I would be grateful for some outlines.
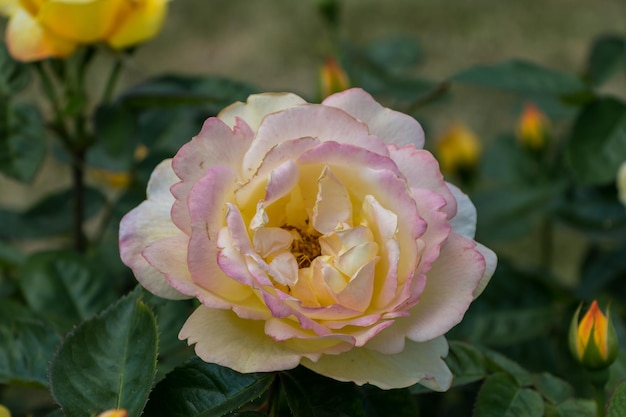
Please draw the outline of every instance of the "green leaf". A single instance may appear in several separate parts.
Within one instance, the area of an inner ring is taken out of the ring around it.
[[[60,349],[53,359],[50,368],[51,391],[54,398],[64,411],[67,417],[82,417],[109,409],[123,408],[127,410],[130,417],[138,417],[142,411],[153,383],[156,368],[157,346],[157,331],[155,318],[152,312],[141,300],[141,288],[137,288],[129,295],[121,299],[99,315],[83,323],[66,337]]]
[[[533,376],[534,386],[541,395],[552,404],[558,404],[563,402],[573,396],[573,389],[569,383],[548,373],[544,372]]]
[[[91,166],[112,170],[123,171],[121,170],[129,171],[134,160],[135,150],[138,144],[136,131],[137,127],[136,115],[131,107],[122,103],[102,105],[96,111],[94,119],[94,127],[97,143],[89,149],[87,156],[87,163]]]
[[[181,301],[177,300],[168,300],[146,293],[144,296],[145,303],[153,310],[156,317],[159,333],[159,358],[158,365],[157,382],[161,380],[168,373],[180,365],[194,355],[193,348],[189,347],[186,343],[178,339],[178,334],[183,325],[195,308],[194,301],[190,300]]]
[[[542,417],[544,412],[543,402],[540,395],[536,392],[527,388],[520,388],[507,374],[497,373],[488,378],[483,385],[478,395],[473,415],[475,417]]]
[[[584,184],[606,184],[615,181],[619,167],[626,159],[626,104],[616,98],[599,98],[584,107],[575,122],[570,136],[566,145],[566,152],[571,169],[577,180]]]
[[[590,240],[596,242],[606,242],[610,243],[616,240],[624,240],[626,236],[626,211],[623,204],[618,199],[613,184],[609,186],[599,187],[576,187],[569,190],[562,197],[556,206],[554,212],[562,222],[584,234]]]
[[[292,415],[296,417],[315,417],[316,415],[313,405],[310,401],[306,391],[292,375],[288,373],[283,373],[280,375],[281,385],[284,391],[287,403]]]
[[[481,380],[487,376],[486,362],[483,353],[478,349],[467,343],[455,341],[450,341],[450,351],[445,360],[451,371],[454,377],[453,382],[453,386],[460,386]]]
[[[3,42],[0,46],[0,96],[6,96],[16,94],[25,88],[29,83],[31,79],[30,67],[13,59],[9,53],[5,43]]]
[[[476,206],[479,214],[477,229],[477,240],[490,242],[517,239],[527,235],[538,227],[549,212],[555,200],[565,187],[560,183],[547,183],[534,186],[498,186],[493,188],[482,190],[472,196],[472,200]]]
[[[492,183],[497,186],[502,185],[513,185],[517,187],[529,187],[533,188],[541,183],[545,183],[548,178],[548,173],[545,165],[541,159],[535,154],[525,151],[519,143],[514,135],[502,135],[498,137],[492,142],[483,155],[481,163],[481,171],[488,183]]]
[[[571,398],[555,406],[550,404],[546,404],[545,417],[597,417],[595,401],[589,400],[575,399]]]
[[[529,372],[514,361],[495,351],[486,349],[482,349],[486,359],[487,368],[489,371],[508,374],[516,383],[520,387],[526,387],[532,385],[532,378]]]
[[[5,266],[18,266],[23,264],[26,258],[25,254],[17,248],[4,242],[0,241],[0,267]]]
[[[585,90],[585,85],[577,78],[570,74],[553,70],[525,60],[511,60],[489,65],[477,65],[454,75],[451,80],[456,82],[522,93],[536,93],[560,95],[574,94]]]
[[[411,38],[404,36],[394,36],[385,38],[378,39],[367,45],[365,51],[372,61],[384,68],[389,72],[397,75],[412,68],[422,60],[422,53],[416,42]]]
[[[594,41],[587,63],[585,74],[586,79],[593,85],[598,86],[608,79],[622,66],[626,66],[626,36],[620,35],[604,35]]]
[[[352,383],[340,382],[317,374],[301,366],[294,369],[281,374],[281,380],[291,383],[295,383],[300,387],[296,390],[285,391],[287,395],[298,395],[298,392],[305,392],[307,397],[306,403],[311,405],[313,409],[315,417],[338,417],[342,416],[357,417],[367,417],[366,406],[362,399],[362,392]],[[291,402],[288,401],[289,405],[295,404],[293,400],[298,400],[298,404],[302,405],[304,400],[292,398]],[[292,408],[292,413],[305,408]],[[284,373],[287,373],[289,379],[285,379]]]
[[[617,385],[611,396],[608,403],[607,412],[607,417],[622,417],[626,415],[626,380]]]
[[[52,236],[68,232],[73,228],[73,220],[70,214],[73,209],[73,191],[68,189],[48,195],[24,212],[20,213],[0,208],[0,222],[3,226],[0,230],[0,237],[11,239],[26,239]],[[85,210],[85,221],[100,211],[106,202],[106,197],[98,190],[94,188],[86,188],[84,192]]]
[[[103,309],[115,300],[115,295],[107,279],[99,265],[91,263],[82,256],[73,251],[65,250],[53,251],[37,253],[29,257],[22,269],[19,284],[23,294],[32,310],[44,316],[53,323],[57,324],[61,331],[67,331],[74,325],[90,317]]]
[[[195,357],[180,367],[175,369],[157,384],[151,395],[143,415],[147,417],[167,416],[188,417],[218,417],[237,410],[244,405],[262,395],[269,387],[274,379],[274,375],[270,373],[258,373],[242,374],[228,368],[205,362]]]
[[[617,283],[622,280],[626,273],[626,246],[618,246],[612,245],[605,248],[591,248],[583,264],[581,274],[581,281],[576,291],[577,296],[582,299],[591,299],[595,297],[602,291],[608,290],[612,284]],[[616,296],[621,292],[615,292]]]
[[[195,106],[209,106],[217,111],[237,101],[245,101],[249,95],[258,91],[254,88],[239,81],[221,77],[208,77],[173,75],[165,75],[151,79],[136,87],[125,92],[119,100],[131,106],[140,108],[155,107],[163,107],[188,105]]]
[[[378,55],[371,56],[372,51],[365,50],[349,43],[343,43],[341,52],[343,64],[353,86],[362,87],[374,96],[388,98],[404,102],[413,103],[420,101],[421,99],[440,87],[438,83],[406,75],[398,74],[397,67],[395,73],[392,68],[382,61]]]
[[[358,389],[363,392],[362,399],[366,407],[368,417],[387,417],[392,409],[394,417],[414,417],[419,415],[419,411],[418,404],[415,398],[411,393],[409,389],[403,389],[383,390],[370,385],[366,385]]]
[[[34,177],[44,159],[46,147],[43,121],[39,112],[36,107],[23,103],[14,104],[3,98],[0,98],[0,172],[22,182],[30,182]]]
[[[3,298],[0,302],[0,350],[0,383],[13,384],[31,384],[43,387],[48,386],[47,370],[49,361],[56,350],[61,338],[51,327],[34,315],[31,311],[20,305]]]

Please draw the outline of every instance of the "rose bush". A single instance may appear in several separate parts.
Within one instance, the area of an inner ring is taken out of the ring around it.
[[[0,12],[10,17],[6,32],[6,42],[12,57],[22,61],[33,61],[51,57],[65,57],[71,54],[79,44],[90,44],[103,41],[116,49],[121,49],[150,39],[157,33],[163,23],[168,0],[85,0],[81,1],[69,0],[0,0]]]
[[[409,116],[383,107],[361,89],[352,89],[328,97],[320,104],[309,104],[294,94],[263,94],[250,96],[247,103],[235,103],[205,122],[200,133],[180,149],[176,156],[157,165],[148,184],[147,200],[126,215],[120,225],[120,255],[144,287],[158,296],[173,299],[195,297],[202,303],[181,329],[179,337],[188,341],[201,359],[244,372],[285,370],[301,365],[338,380],[370,383],[383,388],[405,387],[419,382],[435,390],[446,390],[452,377],[443,359],[449,350],[444,334],[462,319],[471,302],[481,293],[496,267],[495,253],[474,241],[476,211],[467,196],[443,180],[435,158],[423,148],[424,134],[418,122]]]

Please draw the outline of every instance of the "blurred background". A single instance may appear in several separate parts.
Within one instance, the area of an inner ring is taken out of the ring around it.
[[[326,0],[173,0],[163,29],[157,37],[139,48],[126,62],[117,91],[121,92],[153,76],[176,73],[229,78],[243,82],[257,91],[292,91],[311,101],[319,100],[319,71],[327,57],[334,56],[350,64],[351,84],[366,88],[387,106],[412,114],[422,123],[426,133],[426,147],[432,150],[452,125],[460,123],[472,131],[480,143],[489,143],[503,133],[513,132],[529,96],[455,83],[433,103],[415,107],[411,101],[413,85],[397,84],[393,95],[384,96],[390,86],[378,82],[367,67],[375,56],[376,70],[384,69],[391,80],[396,76],[429,84],[425,90],[446,80],[461,71],[479,64],[492,64],[515,58],[526,59],[552,69],[574,74],[582,74],[593,41],[601,35],[626,31],[626,0],[549,0],[545,1],[499,0],[386,0],[345,0],[336,2],[339,6],[336,25],[329,25],[319,10]],[[17,209],[29,207],[39,196],[70,186],[69,167],[50,157],[30,186],[0,176],[1,199],[4,205]],[[555,135],[564,134],[570,125],[576,108],[567,108],[558,103],[544,101],[542,108],[549,118]],[[566,233],[559,244],[572,247],[561,252],[568,262],[560,262],[563,280],[571,280],[578,265],[572,261],[584,248],[584,241]],[[622,71],[599,88],[613,95],[626,95],[626,74]],[[512,249],[521,263],[540,256],[531,238],[521,251],[518,241]],[[97,68],[108,71],[108,62]],[[113,60],[113,56],[104,54],[104,60]],[[359,59],[365,56],[368,60],[364,65]],[[354,74],[366,74],[355,80]],[[181,144],[191,138],[180,138]]]

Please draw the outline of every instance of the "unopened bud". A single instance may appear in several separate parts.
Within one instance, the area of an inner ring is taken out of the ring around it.
[[[541,112],[537,106],[532,103],[530,103],[525,106],[518,123],[517,130],[517,139],[522,146],[533,151],[539,151],[545,148],[549,140],[550,132],[550,124],[548,118]]]
[[[606,317],[599,307],[597,301],[594,300],[583,318],[579,322],[579,315],[582,305],[577,310],[571,322],[569,336],[569,343],[570,349],[574,357],[586,368],[590,370],[596,370],[605,368],[611,365],[616,358],[619,350],[616,333],[615,329],[610,319],[610,313],[608,307]]]
[[[332,57],[328,57],[325,61],[325,63],[320,70],[320,92],[321,100],[335,93],[343,91],[350,88],[349,80],[345,72],[336,59]]]

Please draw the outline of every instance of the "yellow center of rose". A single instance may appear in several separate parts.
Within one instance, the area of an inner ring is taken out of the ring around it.
[[[322,254],[319,238],[323,235],[313,229],[304,231],[299,228],[294,226],[287,225],[282,227],[282,229],[289,231],[295,236],[291,246],[291,252],[297,260],[298,266],[300,268],[306,268],[310,267],[312,261]]]

